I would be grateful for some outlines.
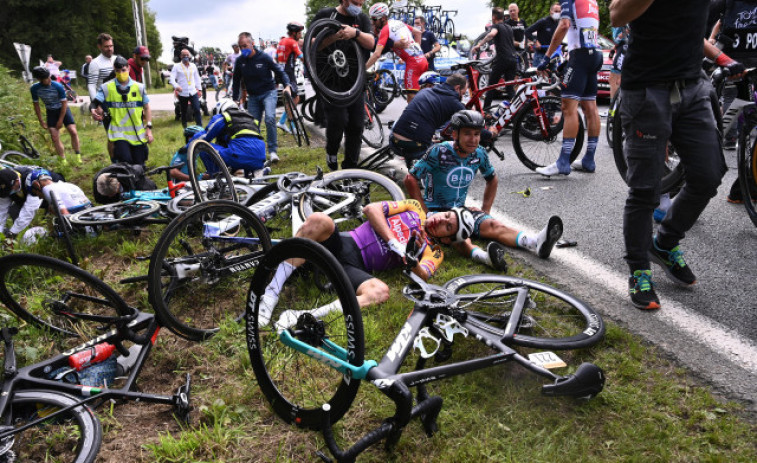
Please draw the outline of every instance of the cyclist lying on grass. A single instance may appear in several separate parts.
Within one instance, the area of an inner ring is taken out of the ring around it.
[[[420,240],[422,252],[418,265],[413,269],[414,273],[426,280],[434,274],[443,260],[443,254],[439,246],[434,244],[435,240],[455,237],[459,230],[457,216],[438,214],[428,220],[420,204],[414,200],[405,200],[397,202],[379,202],[368,204],[363,210],[368,220],[352,231],[339,232],[331,218],[324,213],[315,213],[308,217],[295,236],[312,239],[322,244],[339,259],[355,291],[360,307],[383,303],[389,298],[389,287],[381,280],[372,276],[372,272],[401,267],[404,261],[406,243],[411,239]],[[281,264],[262,297],[259,319],[267,323],[278,300],[278,295],[287,279],[302,262],[292,260]],[[341,309],[337,300],[333,306],[316,309],[326,312]]]
[[[563,226],[559,216],[552,216],[547,225],[538,235],[532,236],[506,226],[489,215],[496,194],[498,183],[497,176],[485,150],[479,144],[485,118],[479,113],[471,110],[464,110],[453,114],[451,121],[453,143],[445,142],[435,145],[415,164],[406,177],[404,183],[409,196],[418,201],[429,214],[429,220],[444,211],[452,211],[461,218],[461,222],[470,226],[470,234],[452,245],[462,254],[469,256],[475,261],[498,268],[499,262],[504,262],[502,245],[491,246],[498,243],[512,247],[529,249],[542,258],[549,257],[551,250],[562,234]],[[462,211],[458,209],[465,204],[468,190],[477,171],[481,172],[486,182],[481,209],[473,208]],[[493,240],[485,252],[471,243],[469,237]],[[425,195],[421,190],[421,183],[425,189]]]
[[[51,211],[53,211],[53,205],[51,199],[50,193],[54,191],[58,204],[58,208],[62,215],[72,214],[93,206],[91,202],[84,192],[75,184],[63,181],[54,181],[50,172],[45,169],[35,169],[27,178],[27,194],[35,196],[46,201]]]

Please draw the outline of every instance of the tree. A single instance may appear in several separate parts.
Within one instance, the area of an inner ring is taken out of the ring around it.
[[[506,13],[510,3],[516,3],[519,8],[519,15],[521,19],[525,20],[529,26],[541,18],[548,15],[551,5],[558,2],[554,0],[532,0],[524,1],[492,0],[492,6],[498,6],[504,8]],[[599,8],[600,16],[600,33],[611,38],[611,30],[609,14],[609,1],[599,0],[597,3]]]

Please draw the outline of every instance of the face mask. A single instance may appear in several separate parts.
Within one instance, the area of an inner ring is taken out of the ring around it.
[[[561,14],[559,13],[552,13],[551,16],[552,19],[555,20],[559,20]]]
[[[350,3],[347,7],[346,9],[349,14],[354,17],[358,16],[362,11],[362,7]]]
[[[129,74],[128,71],[125,71],[121,72],[116,72],[116,76],[118,81],[122,83],[123,83],[127,82],[129,78]]]
[[[182,56],[182,61],[186,63],[190,61],[190,57],[186,56],[184,56],[183,58]]]
[[[244,48],[246,49],[242,49],[241,54],[244,58],[245,57],[249,56],[252,52],[253,51],[249,48]]]

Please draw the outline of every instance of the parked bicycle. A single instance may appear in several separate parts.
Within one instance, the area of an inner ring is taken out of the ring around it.
[[[605,379],[601,368],[585,362],[570,374],[555,374],[549,369],[565,367],[566,363],[551,351],[578,349],[594,345],[602,339],[605,329],[601,317],[590,306],[568,294],[541,283],[503,275],[471,275],[455,278],[440,286],[425,282],[410,270],[417,262],[417,251],[410,245],[406,255],[407,265],[403,273],[412,282],[402,290],[402,295],[414,304],[409,316],[380,362],[366,360],[362,316],[352,286],[337,259],[322,246],[312,241],[294,238],[280,242],[260,262],[251,281],[246,311],[247,343],[252,367],[262,391],[276,414],[285,421],[307,429],[321,430],[330,452],[341,462],[350,462],[371,445],[385,439],[389,448],[397,442],[403,430],[412,418],[419,417],[428,436],[437,430],[436,420],[442,405],[442,397],[429,397],[424,384],[437,380],[512,361],[550,381],[541,388],[544,395],[590,398],[602,391]],[[368,380],[395,403],[396,412],[347,450],[340,449],[333,436],[332,425],[346,413],[354,400],[362,379]],[[293,259],[298,264],[304,261],[286,281],[276,280],[282,285],[277,304],[268,318],[261,316],[261,299],[281,263]],[[474,339],[491,349],[490,354],[478,354],[471,360],[450,360],[454,345],[465,338]],[[414,369],[400,370],[406,358],[415,351],[419,356]],[[425,364],[431,359],[435,360],[433,367]]]
[[[18,164],[23,164],[39,158],[40,154],[28,138],[22,132],[26,130],[26,126],[23,120],[12,118],[8,118],[10,127],[14,130],[17,136],[17,145],[19,150],[10,149],[2,152],[2,145],[0,142],[0,161],[9,161]]]

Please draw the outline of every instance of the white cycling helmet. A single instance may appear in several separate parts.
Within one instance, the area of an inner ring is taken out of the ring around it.
[[[473,233],[475,225],[475,220],[471,211],[464,207],[455,207],[450,210],[457,215],[458,229],[453,240],[456,242],[461,242],[471,237]]]
[[[239,109],[238,105],[230,98],[223,98],[218,102],[213,110],[212,114],[215,115],[220,114],[228,110],[233,108],[235,109]]]
[[[388,17],[389,13],[389,6],[385,3],[379,2],[371,6],[369,10],[369,15],[371,18]]]
[[[440,74],[434,71],[425,71],[419,78],[419,85],[423,86],[428,84],[435,85],[441,83],[441,78]]]

